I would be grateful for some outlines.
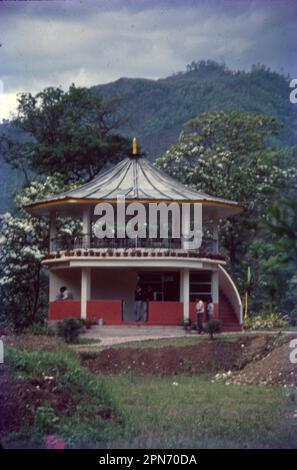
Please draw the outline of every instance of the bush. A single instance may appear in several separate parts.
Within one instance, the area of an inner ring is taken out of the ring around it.
[[[59,420],[59,418],[55,415],[55,411],[54,410],[50,404],[45,402],[45,403],[40,406],[37,407],[35,411],[35,425],[41,432],[46,433],[52,432],[55,428]]]
[[[35,336],[45,335],[48,336],[54,336],[55,334],[53,330],[47,326],[40,323],[33,323],[31,327],[29,327],[26,331],[26,333],[29,333]]]
[[[82,331],[83,327],[82,323],[81,321],[74,318],[69,318],[58,323],[58,334],[59,336],[64,338],[65,342],[70,343],[74,343],[78,342],[79,336]]]
[[[267,313],[260,313],[259,315],[255,315],[251,314],[248,318],[244,320],[244,328],[254,330],[271,330],[277,328],[284,328],[288,326],[289,322],[279,313],[273,312]]]
[[[204,325],[204,331],[206,332],[210,335],[210,339],[214,340],[214,336],[212,336],[216,333],[220,333],[221,331],[221,321],[219,320],[213,319]]]

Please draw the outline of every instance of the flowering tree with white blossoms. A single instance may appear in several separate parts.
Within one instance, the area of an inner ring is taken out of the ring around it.
[[[48,219],[31,217],[22,207],[33,202],[59,193],[71,187],[65,186],[59,176],[52,176],[47,178],[42,182],[34,182],[15,197],[16,209],[15,214],[7,213],[0,218],[1,227],[0,250],[0,287],[1,305],[0,320],[5,320],[12,323],[17,328],[22,328],[42,319],[46,315],[47,297],[47,274],[41,263],[42,259],[47,252],[49,243]],[[72,233],[77,230],[79,225],[77,221],[68,220],[61,223],[60,233]]]
[[[245,208],[244,213],[229,220],[222,221],[220,225],[221,247],[230,259],[229,268],[242,289],[244,285],[246,268],[249,264],[255,273],[257,269],[257,260],[254,265],[250,249],[254,239],[266,241],[269,232],[263,228],[263,222],[267,217],[268,206],[279,200],[280,195],[290,195],[296,190],[297,178],[296,168],[291,163],[292,151],[280,149],[275,144],[281,126],[271,117],[251,113],[214,111],[214,112],[202,114],[187,123],[176,144],[157,160],[157,165],[171,175],[199,191],[241,203]]]

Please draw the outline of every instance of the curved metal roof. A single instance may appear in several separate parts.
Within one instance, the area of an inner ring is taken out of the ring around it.
[[[206,204],[229,207],[230,211],[223,216],[231,215],[242,211],[242,207],[236,202],[214,197],[204,193],[198,192],[185,186],[162,171],[153,166],[146,158],[135,156],[131,156],[126,158],[112,168],[100,173],[89,182],[77,188],[62,193],[52,198],[36,202],[27,206],[26,209],[34,215],[43,215],[48,214],[50,206],[56,206],[57,209],[68,204],[74,205],[76,203],[94,203],[102,201],[115,201],[119,198],[124,198],[128,201],[135,200],[146,202],[159,202],[163,201],[172,202],[202,202]]]

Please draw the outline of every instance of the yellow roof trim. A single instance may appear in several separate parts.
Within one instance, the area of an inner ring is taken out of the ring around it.
[[[188,203],[195,204],[201,203],[205,205],[214,206],[219,206],[227,208],[236,208],[240,210],[240,211],[244,211],[244,207],[237,203],[228,203],[217,201],[212,201],[203,199],[201,200],[179,200],[175,201],[167,199],[151,200],[153,199],[131,199],[125,198],[125,202],[155,203],[159,203],[164,202],[170,203],[175,202],[179,204],[183,204]],[[98,203],[103,202],[116,203],[122,200],[112,199],[86,199],[70,198],[44,202],[37,203],[33,203],[24,207],[27,209],[33,208],[36,209],[48,207],[59,206],[63,204],[83,204]]]

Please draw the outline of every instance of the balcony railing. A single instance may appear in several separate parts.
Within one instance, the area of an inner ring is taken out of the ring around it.
[[[137,238],[133,239],[129,238],[117,238],[107,239],[109,238],[99,239],[88,234],[83,234],[76,236],[61,236],[51,239],[50,252],[55,252],[81,249],[85,250],[90,249],[139,249],[143,248],[148,249],[163,249],[178,250],[183,249],[182,240],[174,238],[163,239],[141,238]],[[203,238],[202,243],[198,250],[187,250],[189,251],[217,253],[218,249],[216,240],[209,238]]]

